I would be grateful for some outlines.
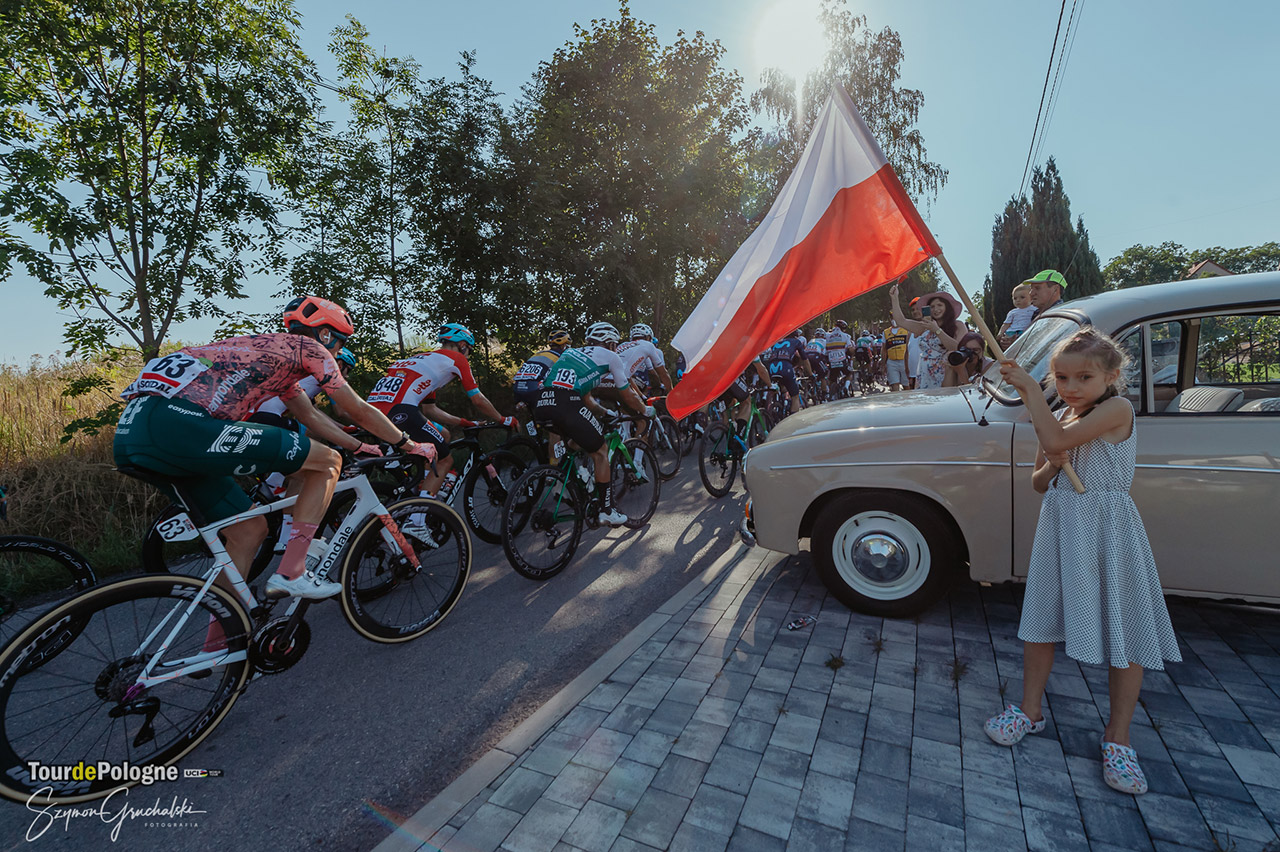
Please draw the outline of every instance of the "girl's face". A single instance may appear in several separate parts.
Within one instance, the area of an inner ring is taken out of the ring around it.
[[[946,314],[948,303],[944,300],[940,298],[935,298],[929,303],[930,309],[930,316],[936,321],[940,322]]]
[[[1029,288],[1024,290],[1017,291],[1012,294],[1012,299],[1013,303],[1016,308],[1025,308],[1031,304],[1031,297]]]
[[[1055,358],[1052,364],[1052,369],[1057,393],[1060,399],[1075,411],[1084,411],[1097,402],[1118,377],[1118,371],[1105,371],[1095,358],[1083,353],[1064,353]]]

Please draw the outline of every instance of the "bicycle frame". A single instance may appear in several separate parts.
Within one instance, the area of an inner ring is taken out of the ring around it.
[[[250,509],[199,528],[199,533],[214,557],[214,563],[206,575],[199,591],[181,613],[156,650],[152,653],[148,649],[180,610],[176,607],[166,614],[135,651],[134,656],[150,658],[125,697],[126,702],[148,687],[220,665],[245,659],[248,651],[203,651],[189,657],[163,663],[164,673],[153,673],[177,635],[220,574],[225,573],[233,586],[237,599],[246,612],[252,612],[259,604],[217,535],[219,531],[242,521],[290,508],[298,501],[296,496]],[[325,581],[347,543],[370,516],[378,517],[383,524],[382,536],[389,546],[398,548],[418,567],[418,559],[365,476],[361,475],[336,483],[334,494],[354,490],[358,498],[329,542],[315,574]],[[292,615],[302,601],[293,597],[286,615]]]

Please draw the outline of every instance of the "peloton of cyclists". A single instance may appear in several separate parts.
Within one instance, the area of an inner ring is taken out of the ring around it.
[[[802,372],[808,373],[808,363],[805,357],[805,345],[803,329],[798,329],[790,335],[774,344],[764,355],[764,361],[772,382],[776,383],[789,395],[789,413],[797,413],[800,408],[799,386],[796,377],[796,367],[800,368]]]
[[[514,430],[519,425],[515,418],[502,415],[480,390],[473,376],[468,359],[475,346],[475,339],[469,329],[459,323],[445,323],[438,331],[439,348],[393,362],[368,396],[368,401],[416,441],[436,446],[440,463],[434,472],[428,471],[419,485],[422,496],[434,496],[452,467],[453,460],[449,450],[450,433],[446,427],[465,428],[476,425],[473,421],[449,413],[437,405],[436,394],[455,379],[460,381],[473,407],[483,416]]]
[[[813,333],[813,337],[807,344],[805,350],[805,357],[808,362],[811,374],[814,378],[823,399],[829,398],[829,388],[827,387],[828,365],[826,350],[826,331],[819,326]]]
[[[545,379],[535,412],[537,419],[549,423],[557,436],[562,436],[592,456],[595,475],[595,499],[598,505],[598,520],[602,525],[619,526],[626,523],[627,517],[613,506],[608,445],[599,419],[609,415],[592,397],[592,393],[607,374],[617,388],[619,398],[630,410],[648,417],[655,415],[653,408],[645,404],[629,385],[626,368],[615,350],[620,340],[619,331],[609,322],[596,322],[587,329],[584,347],[567,349],[559,357]],[[563,454],[563,448],[558,441],[552,447],[551,457],[558,460]]]
[[[283,313],[287,332],[241,336],[187,348],[150,360],[121,395],[129,402],[120,417],[114,441],[114,455],[117,466],[135,466],[167,476],[188,478],[184,492],[194,505],[187,507],[210,523],[248,509],[252,502],[233,478],[238,475],[275,472],[300,475],[302,483],[294,510],[292,530],[278,569],[267,583],[267,595],[323,599],[341,592],[339,583],[321,582],[304,568],[307,549],[323,517],[340,472],[341,458],[337,451],[298,432],[245,420],[261,401],[279,395],[289,415],[319,439],[357,453],[379,455],[378,448],[362,443],[315,409],[297,383],[308,375],[356,424],[400,450],[434,459],[434,447],[418,444],[378,411],[359,398],[345,381],[333,356],[355,329],[347,312],[335,303],[312,295],[293,299]],[[244,575],[268,530],[266,519],[258,516],[222,529],[230,557]],[[221,637],[215,621],[205,650],[216,650]],[[217,582],[231,588],[224,573]]]

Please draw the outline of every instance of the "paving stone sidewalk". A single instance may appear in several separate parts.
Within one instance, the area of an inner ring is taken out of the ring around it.
[[[1136,798],[1113,791],[1102,783],[1098,743],[1108,708],[1106,668],[1081,666],[1060,654],[1048,685],[1047,730],[1010,749],[993,745],[982,731],[984,720],[1021,691],[1021,645],[1016,636],[1021,588],[963,584],[919,619],[879,619],[852,613],[826,593],[807,554],[788,558],[756,550],[694,594],[616,668],[519,755],[489,754],[493,782],[444,818],[436,801],[437,826],[411,820],[378,848],[526,852],[638,852],[642,850],[983,850],[1257,850],[1280,851],[1280,613],[1214,604],[1170,602],[1185,662],[1147,675],[1132,737],[1150,782],[1150,793]],[[786,624],[802,613],[817,615],[817,623],[793,632]]]

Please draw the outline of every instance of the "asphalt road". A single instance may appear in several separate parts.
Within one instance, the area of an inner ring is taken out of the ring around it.
[[[6,849],[51,847],[100,850],[112,846],[111,831],[120,823],[115,847],[133,850],[370,850],[407,817],[733,545],[744,498],[740,488],[721,501],[712,500],[701,487],[692,455],[676,479],[665,483],[655,519],[644,530],[587,531],[578,553],[566,571],[544,583],[529,581],[510,569],[500,546],[476,542],[473,572],[463,598],[444,624],[421,639],[401,647],[366,642],[346,625],[335,602],[311,610],[312,644],[304,659],[288,672],[255,681],[215,732],[180,764],[185,769],[221,769],[224,777],[186,780],[129,789],[127,803],[132,809],[186,802],[200,812],[173,821],[141,817],[105,823],[102,817],[78,815],[51,825],[31,844],[25,837],[37,816],[12,803],[0,802],[0,845]],[[119,794],[106,804],[107,820],[117,816],[125,802]]]

